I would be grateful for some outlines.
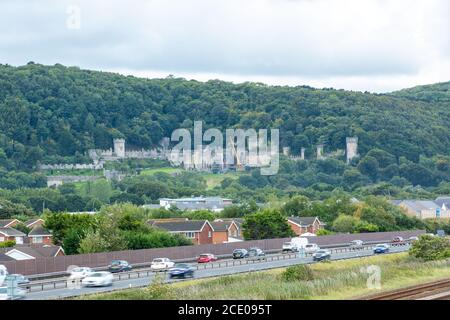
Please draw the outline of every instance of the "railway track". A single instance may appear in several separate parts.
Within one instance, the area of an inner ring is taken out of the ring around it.
[[[450,300],[450,279],[441,280],[419,285],[409,287],[405,288],[382,293],[369,296],[363,299],[366,300]]]

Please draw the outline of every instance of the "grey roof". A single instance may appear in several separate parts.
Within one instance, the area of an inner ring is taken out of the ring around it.
[[[34,228],[29,232],[28,236],[52,236],[52,233],[46,229],[41,226],[38,226]]]
[[[27,226],[31,225],[35,223],[40,220],[42,220],[41,218],[37,218],[35,219],[31,219],[26,221],[24,224]]]
[[[289,217],[288,220],[293,222],[302,226],[307,226],[312,225],[317,218],[318,217]]]
[[[55,257],[58,252],[63,249],[59,246],[48,245],[44,245],[42,246],[17,246],[7,252],[9,252],[12,250],[16,250],[22,252],[35,258]]]
[[[199,232],[207,221],[205,220],[189,220],[185,221],[176,221],[160,222],[156,221],[152,222],[152,225],[159,228],[164,229],[171,232],[189,232],[187,231]]]
[[[1,219],[0,222],[0,228],[6,227],[7,225],[16,220],[17,219]]]
[[[434,202],[441,207],[444,205],[448,208],[450,207],[450,197],[448,196],[444,196],[442,197],[438,197]]]
[[[433,201],[429,200],[405,200],[400,203],[406,206],[412,210],[418,213],[419,213],[423,210],[435,210],[441,207]]]
[[[389,200],[390,203],[394,205],[398,205],[404,200]]]
[[[16,260],[8,256],[3,253],[0,253],[0,262],[14,261]]]
[[[168,202],[171,206],[175,206],[181,210],[212,210],[221,209],[230,204],[225,204],[224,201],[231,201],[231,199],[216,197],[192,197],[190,198],[182,198],[176,199],[164,198],[160,199]]]
[[[219,218],[221,219],[216,219],[215,222],[227,222],[231,223],[233,220],[239,229],[244,221],[244,219],[242,218]]]
[[[14,237],[18,236],[18,237],[22,236],[23,237],[27,235],[20,231],[10,227],[5,227],[7,228],[0,228],[0,233],[5,234],[7,236],[14,236]]]
[[[214,221],[216,222],[212,222],[211,224],[215,232],[216,231],[227,231],[231,225],[232,223],[232,221]]]

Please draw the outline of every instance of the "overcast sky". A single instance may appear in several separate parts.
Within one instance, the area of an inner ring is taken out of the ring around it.
[[[377,92],[385,92],[413,86],[450,80],[450,1],[444,0],[178,0],[0,0],[0,64],[22,65],[32,60],[36,63],[74,65],[89,69],[112,71],[144,77],[165,77],[169,75],[201,80],[220,79],[236,82],[255,81],[271,84],[305,85]]]

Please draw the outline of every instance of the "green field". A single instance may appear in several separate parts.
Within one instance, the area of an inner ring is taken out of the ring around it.
[[[274,299],[278,300],[295,299],[351,299],[379,292],[450,277],[450,260],[446,260],[431,262],[423,262],[411,259],[406,253],[402,253],[323,263],[311,265],[314,276],[314,280],[304,281],[284,281],[281,276],[285,268],[215,278],[192,280],[170,284],[154,283],[146,288],[138,289],[130,289],[109,293],[86,296],[78,299],[127,299],[136,300],[169,299],[185,300],[194,299]],[[369,266],[378,266],[381,270],[381,289],[370,289],[367,285],[369,275],[363,271]]]
[[[170,174],[174,173],[178,173],[182,172],[182,170],[178,168],[170,167],[162,167],[160,168],[156,168],[146,169],[141,171],[141,175],[152,175],[156,173],[161,172]]]

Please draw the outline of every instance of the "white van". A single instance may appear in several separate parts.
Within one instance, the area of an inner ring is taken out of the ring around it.
[[[320,249],[320,248],[317,244],[313,243],[308,243],[310,244],[307,244],[304,248],[305,253],[313,253]]]
[[[305,247],[308,243],[308,239],[307,238],[297,237],[293,237],[290,242],[287,242],[283,243],[282,250],[283,254],[285,252],[297,252],[305,248]]]

